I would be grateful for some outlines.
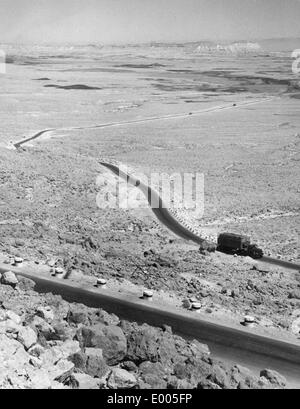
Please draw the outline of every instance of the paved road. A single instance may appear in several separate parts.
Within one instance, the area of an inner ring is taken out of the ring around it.
[[[44,134],[49,132],[56,131],[73,131],[80,130],[97,129],[115,127],[131,125],[152,122],[158,121],[188,118],[192,116],[196,116],[211,112],[217,112],[223,110],[237,109],[240,108],[263,103],[270,101],[274,99],[274,97],[263,97],[250,101],[246,100],[244,101],[240,101],[236,106],[231,103],[224,105],[220,105],[186,113],[182,113],[165,115],[160,115],[152,117],[148,117],[119,122],[112,122],[100,124],[93,124],[85,126],[66,127],[58,128],[54,128],[42,130],[33,135],[18,141],[12,145],[17,149],[23,145],[33,140],[37,139]]]
[[[43,276],[38,272],[25,270],[25,268],[15,268],[0,264],[0,272],[5,272],[8,268],[16,273],[36,281],[36,290],[41,293],[51,292],[60,295],[67,301],[81,303],[94,308],[102,308],[109,312],[117,314],[121,318],[142,323],[146,322],[151,325],[158,326],[165,324],[172,326],[173,331],[189,339],[195,339],[208,344],[214,356],[231,363],[244,365],[257,373],[265,367],[279,371],[287,378],[291,386],[300,388],[300,343],[287,341],[283,339],[276,339],[261,334],[255,329],[250,330],[241,326],[229,326],[195,312],[185,311],[169,306],[140,299],[136,296],[117,293],[107,290],[102,290],[60,279]]]
[[[182,225],[170,212],[163,202],[161,198],[157,192],[148,186],[144,184],[134,177],[125,173],[121,170],[115,165],[103,162],[101,162],[101,166],[102,165],[109,169],[115,174],[123,179],[132,185],[138,187],[144,194],[147,199],[152,211],[160,222],[162,223],[170,230],[178,236],[184,239],[193,241],[198,244],[202,243],[206,240],[198,236]]]
[[[273,264],[287,269],[296,270],[300,272],[300,266],[299,264],[273,258],[268,256],[263,256],[262,259],[259,259],[260,262],[268,263],[269,264]]]
[[[165,225],[170,230],[178,236],[186,240],[192,241],[198,244],[200,244],[206,241],[205,239],[198,236],[180,223],[172,214],[168,209],[157,192],[143,183],[132,175],[129,175],[123,171],[116,165],[102,161],[100,164],[110,170],[115,174],[134,186],[138,187],[143,192],[147,199],[151,209],[159,221]],[[298,264],[285,261],[266,256],[257,260],[265,263],[277,265],[284,268],[300,271],[300,265]],[[152,207],[154,203],[156,207]]]

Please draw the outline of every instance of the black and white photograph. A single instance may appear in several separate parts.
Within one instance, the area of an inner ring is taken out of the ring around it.
[[[300,264],[299,245],[300,217],[300,0],[0,0],[0,390],[98,390],[99,407],[196,407],[204,390],[267,390],[300,389]]]

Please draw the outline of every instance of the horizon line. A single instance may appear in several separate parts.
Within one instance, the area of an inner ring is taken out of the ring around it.
[[[27,41],[23,42],[13,41],[8,41],[0,42],[0,44],[5,45],[78,45],[76,46],[85,45],[101,45],[105,46],[126,45],[128,46],[133,45],[139,45],[162,44],[192,44],[202,42],[217,42],[224,43],[228,42],[232,43],[247,42],[272,41],[287,40],[300,40],[300,36],[292,36],[284,37],[265,37],[259,38],[237,39],[210,39],[186,40],[155,40],[130,42],[121,42],[123,41],[115,42],[87,41],[80,42],[76,41],[66,41],[68,42],[54,41],[37,42]]]

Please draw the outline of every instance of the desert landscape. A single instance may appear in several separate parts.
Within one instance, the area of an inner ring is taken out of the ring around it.
[[[200,235],[216,243],[218,233],[229,232],[248,235],[269,256],[299,264],[299,209],[300,79],[292,73],[290,50],[270,41],[260,44],[248,42],[219,45],[212,42],[110,46],[91,45],[33,46],[1,45],[6,54],[6,73],[1,75],[0,194],[0,261],[8,266],[22,260],[24,268],[49,268],[49,274],[61,269],[69,280],[92,283],[105,278],[110,289],[135,296],[150,288],[156,300],[186,311],[195,300],[204,316],[239,326],[245,325],[245,317],[253,317],[250,326],[263,333],[299,343],[300,327],[294,324],[300,316],[300,273],[245,257],[199,251],[199,246],[175,236],[156,219],[149,208],[102,208],[97,205],[97,196],[108,186],[97,183],[97,177],[117,184],[118,176],[110,175],[100,162],[104,160],[127,166],[132,174],[175,173],[204,173],[204,215],[192,209],[176,208],[177,217]],[[20,344],[10,345],[19,351],[23,342],[20,333],[28,331],[34,339],[21,358],[30,367],[31,381],[15,380],[21,363],[14,363],[0,380],[1,387],[40,387],[34,381],[43,370],[44,387],[135,388],[281,388],[296,380],[283,380],[282,376],[263,367],[260,373],[251,374],[236,362],[221,362],[209,355],[208,347],[196,341],[183,340],[169,328],[159,329],[142,324],[130,323],[106,312],[76,306],[51,295],[39,295],[33,291],[33,284],[19,277],[19,284],[1,285],[1,356],[8,353],[2,345],[12,337]],[[45,318],[46,305],[58,318]],[[135,345],[142,339],[148,346],[144,352]],[[109,340],[116,332],[117,344],[111,345]],[[6,324],[14,329],[2,332]],[[162,347],[154,353],[156,342]],[[162,346],[168,344],[167,352]]]

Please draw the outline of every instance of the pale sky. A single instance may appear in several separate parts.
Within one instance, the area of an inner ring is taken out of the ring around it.
[[[300,37],[300,0],[0,0],[0,42],[37,43],[57,42],[92,43],[146,42],[153,41],[197,41],[209,39],[216,40],[246,40],[266,38],[291,37]]]

